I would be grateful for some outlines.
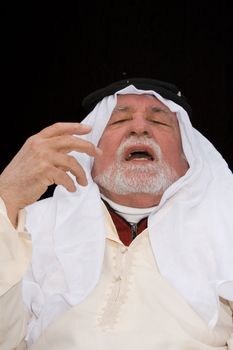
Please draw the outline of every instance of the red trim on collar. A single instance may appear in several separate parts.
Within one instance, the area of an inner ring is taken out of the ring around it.
[[[127,222],[124,218],[119,215],[110,207],[108,203],[105,202],[105,203],[114,223],[120,239],[124,245],[129,246],[130,244],[133,240],[132,235],[132,231],[130,223]],[[147,217],[139,221],[137,225],[137,235],[141,233],[143,230],[147,228]]]

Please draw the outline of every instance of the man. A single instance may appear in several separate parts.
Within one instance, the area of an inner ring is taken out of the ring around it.
[[[213,146],[191,126],[188,115],[191,111],[185,99],[174,85],[151,79],[138,78],[116,82],[89,95],[83,102],[84,107],[91,111],[81,124],[71,123],[61,123],[50,126],[28,139],[22,148],[0,176],[1,212],[1,282],[0,286],[2,318],[0,325],[0,349],[107,349],[233,349],[233,328],[231,302],[233,298],[233,242],[232,205],[233,184],[232,175],[225,162]],[[57,184],[53,197],[42,200],[38,200],[50,184]],[[32,242],[32,256],[30,260],[30,238]]]

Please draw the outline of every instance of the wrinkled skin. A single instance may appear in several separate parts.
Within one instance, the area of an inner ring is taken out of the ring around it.
[[[93,177],[97,176],[106,170],[114,161],[117,150],[121,143],[132,136],[137,136],[139,137],[143,135],[154,140],[160,146],[164,159],[170,167],[174,169],[179,177],[183,176],[188,169],[188,164],[183,154],[180,132],[176,114],[171,112],[168,107],[153,96],[149,95],[142,95],[129,94],[118,96],[117,104],[99,142],[99,148],[104,152],[95,158],[92,174]],[[101,188],[102,193],[115,202],[128,206],[137,207],[150,207],[158,204],[161,198],[161,194],[157,196],[140,193],[121,196]],[[134,158],[131,162],[141,163],[146,164],[151,162],[146,159],[138,159]],[[135,145],[135,149],[140,148],[140,143]]]
[[[22,147],[2,173],[0,177],[0,194],[6,205],[9,216],[14,226],[17,224],[17,215],[19,210],[39,199],[49,186],[55,184],[63,185],[68,191],[73,192],[77,189],[71,177],[66,173],[69,171],[76,177],[78,183],[85,186],[87,182],[86,176],[84,171],[76,159],[67,154],[71,151],[84,152],[90,156],[95,157],[100,151],[94,145],[87,141],[72,135],[82,135],[91,131],[91,128],[78,123],[55,123],[36,134],[28,138]]]

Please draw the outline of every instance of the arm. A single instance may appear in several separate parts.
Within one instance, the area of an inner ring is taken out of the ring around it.
[[[31,245],[30,240],[27,234],[22,232],[18,232],[15,230],[7,216],[6,209],[1,199],[0,201],[0,271],[0,349],[3,350],[15,349],[20,344],[24,337],[26,332],[27,317],[28,317],[22,301],[22,294],[21,281],[29,263],[31,252]],[[19,218],[20,223],[24,218]]]
[[[233,332],[227,342],[228,348],[229,350],[233,350]],[[231,310],[232,310],[232,324],[233,322],[233,302],[231,302],[233,301],[229,302]]]
[[[31,244],[27,235],[20,226],[22,221],[18,213],[22,213],[24,208],[28,205],[37,201],[50,185],[55,184],[63,185],[67,190],[72,192],[76,191],[76,187],[72,179],[67,172],[69,171],[75,176],[78,183],[84,186],[88,183],[86,177],[84,170],[74,157],[69,154],[72,151],[83,152],[91,156],[95,156],[100,152],[93,144],[73,135],[83,135],[90,132],[91,128],[87,126],[76,123],[56,123],[46,128],[29,138],[2,173],[0,177],[0,196],[2,199],[0,202],[0,350],[12,350],[18,347],[18,349],[24,348],[23,341],[26,331],[27,315],[24,308],[21,293],[21,282],[27,268],[30,259],[31,249]]]

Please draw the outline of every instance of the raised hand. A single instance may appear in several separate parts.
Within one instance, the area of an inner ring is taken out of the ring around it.
[[[28,138],[22,147],[2,173],[0,177],[0,195],[4,201],[8,210],[8,214],[14,225],[17,217],[18,210],[38,200],[51,184],[63,185],[69,192],[74,192],[76,188],[72,178],[67,174],[67,170],[74,175],[79,184],[85,186],[88,182],[84,170],[74,157],[67,153],[74,151],[85,153],[92,157],[96,156],[102,152],[93,144],[74,135],[83,135],[91,132],[91,127],[78,123],[55,123],[36,134]]]

